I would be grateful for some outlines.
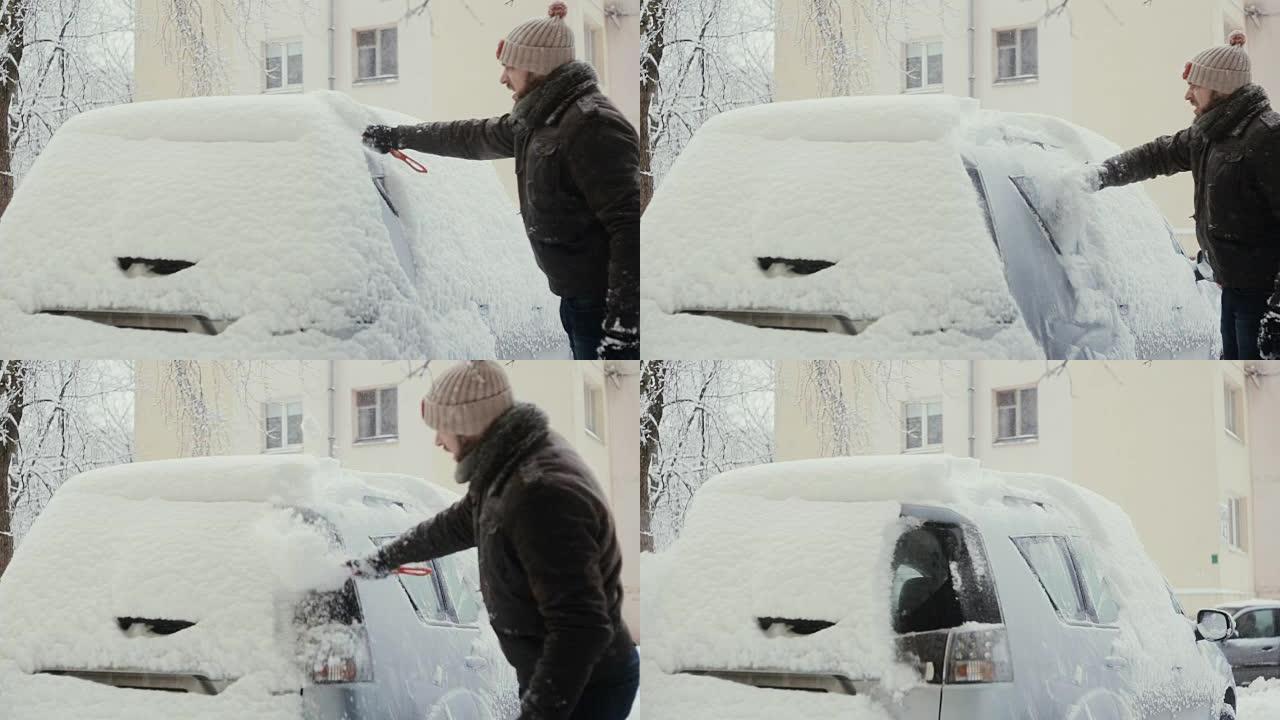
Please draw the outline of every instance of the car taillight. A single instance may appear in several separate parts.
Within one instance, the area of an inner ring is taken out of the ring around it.
[[[369,656],[367,636],[362,629],[349,628],[344,632],[325,637],[320,643],[311,667],[312,681],[318,684],[365,682],[372,681],[372,671]]]
[[[943,683],[956,684],[1007,682],[1014,680],[1006,630],[1003,625],[972,628],[958,628],[950,631],[946,653],[943,679]]]

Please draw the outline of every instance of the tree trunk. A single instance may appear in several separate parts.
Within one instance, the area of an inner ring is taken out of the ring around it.
[[[4,58],[0,63],[0,216],[5,212],[13,197],[15,185],[12,169],[11,125],[9,116],[14,94],[19,84],[19,70],[24,48],[25,24],[27,9],[27,0],[3,0],[3,9],[0,13],[0,36],[8,40]]]
[[[25,375],[23,363],[19,361],[0,361],[0,577],[4,572],[13,556],[14,548],[9,473],[12,459],[16,453],[19,436],[19,430],[25,402],[24,395]]]
[[[654,179],[652,173],[652,152],[649,114],[652,100],[657,90],[660,74],[659,68],[664,50],[666,17],[668,11],[667,4],[672,0],[645,0],[641,21],[641,36],[646,42],[641,61],[640,114],[641,172],[640,207],[642,214],[654,193]]]
[[[642,442],[640,450],[641,474],[641,552],[654,552],[654,542],[652,528],[652,508],[650,504],[650,490],[649,470],[651,462],[658,448],[659,430],[664,409],[666,372],[664,360],[646,361],[643,366],[641,378],[641,396],[647,403],[641,419]]]

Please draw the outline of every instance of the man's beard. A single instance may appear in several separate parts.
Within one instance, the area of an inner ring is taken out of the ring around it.
[[[530,75],[527,83],[522,91],[518,92],[513,91],[513,101],[518,102],[539,88],[546,81],[546,76],[538,76]]]

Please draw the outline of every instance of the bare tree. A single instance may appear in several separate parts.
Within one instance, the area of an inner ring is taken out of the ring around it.
[[[0,576],[13,557],[14,543],[12,524],[11,479],[9,469],[17,449],[20,428],[25,407],[26,366],[23,362],[0,360]]]
[[[641,552],[652,552],[654,548],[652,529],[652,508],[650,500],[650,468],[658,449],[659,434],[665,407],[665,389],[667,366],[665,361],[655,360],[643,363],[641,379],[641,403],[642,407],[640,448],[641,506]]]

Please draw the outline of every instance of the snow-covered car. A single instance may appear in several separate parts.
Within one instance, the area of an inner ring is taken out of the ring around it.
[[[88,718],[355,720],[396,717],[494,720],[515,702],[515,672],[504,662],[481,605],[474,551],[442,558],[412,574],[380,580],[352,580],[342,560],[363,555],[455,499],[415,478],[357,473],[339,468],[336,461],[297,456],[257,456],[149,462],[96,470],[74,478],[59,489],[18,549],[0,584],[0,716],[8,720],[68,720]]]
[[[680,537],[649,572],[645,594],[646,668],[642,676],[642,704],[656,717],[679,717],[685,720],[847,717],[862,720],[1087,720],[1231,720],[1237,698],[1229,666],[1213,640],[1228,636],[1231,619],[1219,610],[1203,610],[1197,625],[1185,617],[1123,510],[1098,495],[1053,477],[994,473],[970,458],[894,456],[795,461],[733,470],[707,482],[694,497]]]
[[[1225,655],[1233,668],[1237,685],[1246,685],[1259,678],[1280,678],[1280,601],[1270,600],[1253,600],[1219,605],[1218,608],[1233,616],[1236,630],[1235,634],[1221,643]]]
[[[646,358],[724,357],[907,356],[1177,358],[1212,358],[1217,356],[1216,286],[1196,281],[1194,263],[1184,255],[1165,219],[1140,186],[1087,194],[1078,171],[1120,149],[1090,131],[1052,117],[981,110],[975,100],[943,96],[822,99],[761,105],[724,113],[702,126],[666,176],[644,215],[642,310]]]
[[[0,346],[31,356],[226,356],[519,357],[555,353],[565,344],[554,299],[534,260],[518,216],[490,164],[409,153],[428,173],[363,148],[359,134],[368,123],[417,123],[413,118],[357,103],[341,93],[322,92],[287,96],[211,97],[137,103],[86,112],[63,125],[37,160],[0,221]]]

